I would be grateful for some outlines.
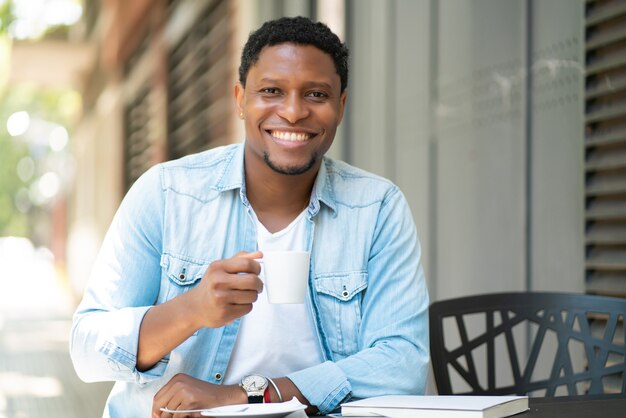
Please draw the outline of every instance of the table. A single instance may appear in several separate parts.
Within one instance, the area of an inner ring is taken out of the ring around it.
[[[529,398],[529,411],[516,415],[515,418],[593,418],[597,417],[604,418],[622,418],[626,417],[626,394],[620,394],[616,395],[609,395],[569,396],[545,398]]]
[[[626,392],[625,394],[605,395],[591,395],[571,396],[549,397],[529,397],[529,410],[525,412],[512,416],[512,418],[622,418],[626,418]],[[316,418],[340,418],[341,414],[332,414]]]

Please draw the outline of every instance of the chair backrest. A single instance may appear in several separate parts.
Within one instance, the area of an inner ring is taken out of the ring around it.
[[[625,335],[626,299],[579,294],[526,292],[513,292],[471,296],[435,302],[430,307],[430,342],[432,366],[439,394],[490,394],[494,395],[513,394],[535,396],[598,394],[626,391],[626,354]]]

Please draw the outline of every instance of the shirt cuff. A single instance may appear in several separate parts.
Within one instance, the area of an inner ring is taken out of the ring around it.
[[[346,375],[334,362],[327,361],[321,364],[286,375],[296,386],[311,405],[315,405],[321,414],[327,414],[338,408],[341,402],[348,397],[352,390]]]
[[[112,317],[107,317],[107,321],[111,324],[115,324],[114,331],[106,334],[99,345],[99,352],[106,356],[108,364],[112,371],[117,374],[126,375],[124,380],[134,380],[141,385],[156,380],[163,376],[169,362],[167,357],[161,360],[151,368],[142,372],[138,371],[136,367],[138,347],[139,329],[144,316],[151,307],[147,307],[142,307],[124,308],[114,312]]]

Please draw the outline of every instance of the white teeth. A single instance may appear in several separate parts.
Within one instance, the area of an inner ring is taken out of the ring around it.
[[[310,134],[306,133],[287,132],[281,131],[270,131],[272,136],[278,139],[290,141],[304,141],[310,138],[311,136]]]

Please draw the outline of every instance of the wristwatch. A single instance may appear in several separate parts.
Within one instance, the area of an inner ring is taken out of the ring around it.
[[[244,376],[241,381],[240,386],[246,393],[248,397],[248,403],[264,403],[264,393],[268,386],[268,381],[265,377],[255,374]]]

